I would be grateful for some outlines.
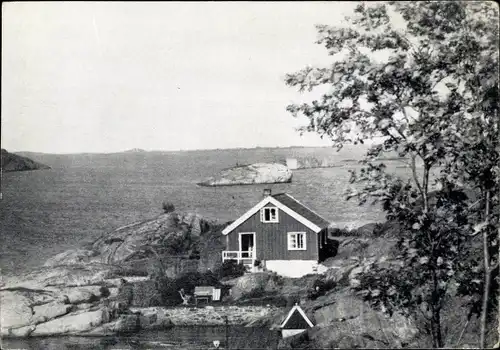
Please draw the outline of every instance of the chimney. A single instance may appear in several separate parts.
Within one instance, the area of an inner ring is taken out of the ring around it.
[[[263,192],[263,197],[271,196],[271,189],[264,189]]]

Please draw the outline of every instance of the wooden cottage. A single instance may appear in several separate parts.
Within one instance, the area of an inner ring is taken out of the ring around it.
[[[292,308],[283,322],[280,326],[283,339],[303,332],[310,328],[314,327],[314,325],[297,303],[296,305]]]
[[[276,272],[281,275],[291,277],[300,277],[307,274],[317,272],[319,260],[322,255],[322,250],[326,248],[328,221],[288,194],[284,193],[272,195],[270,190],[265,190],[263,199],[221,232],[226,236],[226,249],[222,255],[223,261],[230,260],[235,260],[248,266],[255,272],[255,261],[259,260],[265,269]]]

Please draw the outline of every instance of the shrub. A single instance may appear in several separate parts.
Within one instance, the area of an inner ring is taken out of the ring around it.
[[[156,279],[156,287],[161,296],[162,304],[166,306],[172,306],[182,304],[182,299],[180,296],[179,292],[182,288],[187,295],[192,295],[196,286],[212,286],[218,288],[222,287],[215,274],[209,271],[205,273],[195,272],[186,273],[176,278],[172,279],[164,277],[160,277]]]
[[[110,296],[110,292],[109,288],[105,286],[101,286],[99,289],[100,296],[104,298],[106,298]]]
[[[217,271],[217,275],[221,278],[236,278],[242,276],[247,270],[246,266],[242,264],[238,264],[235,260],[226,260]]]
[[[308,299],[312,299],[313,300],[321,296],[326,294],[329,291],[336,287],[336,283],[332,280],[330,280],[326,281],[322,279],[318,279],[314,281],[312,288],[313,289],[308,292]]]
[[[180,276],[174,282],[176,286],[177,290],[184,289],[185,293],[192,294],[196,286],[210,286],[219,287],[220,283],[217,278],[212,272],[208,271],[209,272],[203,273],[199,272],[187,273]]]
[[[162,206],[164,213],[169,213],[175,211],[175,207],[173,203],[167,201],[163,201]]]
[[[351,231],[345,228],[330,228],[329,231],[329,236],[333,237],[344,236],[348,237],[352,236],[356,236],[357,233],[356,230]]]

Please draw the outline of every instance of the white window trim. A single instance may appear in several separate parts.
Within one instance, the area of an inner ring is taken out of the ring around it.
[[[301,250],[299,251],[306,250],[307,250],[307,239],[306,232],[288,232],[287,235],[287,244],[288,250],[293,250],[291,251],[297,250]],[[290,239],[292,235],[297,235],[300,234],[303,236],[303,247],[301,248],[294,248],[290,246],[291,240],[292,239]]]
[[[262,208],[260,212],[261,218],[261,222],[264,223],[279,223],[279,210],[277,207],[269,206],[271,207],[266,207]],[[275,209],[276,215],[275,219],[273,219],[266,221],[265,219],[265,215],[264,213],[266,209]]]

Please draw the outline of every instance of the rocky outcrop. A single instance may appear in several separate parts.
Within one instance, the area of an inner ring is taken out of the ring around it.
[[[144,329],[160,329],[173,326],[208,325],[224,325],[227,318],[230,325],[266,325],[268,321],[284,313],[281,309],[271,306],[207,306],[203,308],[187,307],[133,307],[141,304],[133,298],[144,297],[144,292],[133,285],[155,284],[147,280],[137,283],[130,277],[121,278],[116,276],[119,271],[116,267],[100,264],[93,264],[91,269],[76,265],[41,268],[32,274],[9,279],[0,289],[1,337],[26,337],[72,335],[85,336],[104,336],[124,332],[134,332]],[[74,275],[74,279],[69,279],[69,275]]]
[[[166,249],[175,249],[166,255],[175,255],[184,257],[184,261],[163,261],[167,276],[173,277],[181,270],[189,265],[203,263],[208,268],[215,268],[205,261],[191,259],[198,250],[198,245],[203,246],[205,241],[209,239],[217,228],[211,223],[205,220],[199,215],[190,213],[182,214],[173,212],[157,216],[156,218],[125,226],[104,235],[95,241],[85,249],[74,249],[59,254],[47,260],[45,266],[49,267],[79,264],[86,266],[90,264],[110,264],[119,265],[122,269],[134,274],[146,275],[158,268],[159,261],[156,254],[166,253]]]
[[[225,169],[215,176],[207,179],[198,184],[202,186],[216,186],[239,185],[264,184],[281,183],[287,183],[292,181],[292,172],[284,165],[280,163],[256,163],[254,164],[234,167],[229,169]]]
[[[350,289],[346,287],[335,291],[334,295],[328,295],[318,298],[314,303],[307,305],[306,310],[313,314],[317,327],[311,334],[316,346],[320,348],[341,347],[348,345],[347,347],[387,347],[392,348],[411,343],[418,334],[418,330],[414,321],[399,314],[394,314],[390,317],[372,308],[358,297],[354,295]],[[340,340],[347,344],[339,344]]]
[[[189,258],[204,241],[212,241],[220,236],[219,226],[214,226],[195,214],[180,214],[173,212],[160,215],[153,219],[123,227],[102,236],[84,249],[73,249],[57,255],[47,260],[44,267],[19,276],[5,276],[0,286],[1,335],[5,337],[17,337],[63,335],[107,335],[119,332],[129,332],[150,327],[164,327],[173,324],[161,316],[130,311],[133,306],[147,307],[161,303],[161,299],[155,282],[145,275],[146,270],[141,267],[147,264],[159,264],[158,254],[169,253],[164,249],[176,249],[175,253],[184,256],[186,261],[198,264],[198,260]],[[176,275],[178,266],[169,266],[169,260],[162,261],[167,274]]]
[[[104,311],[105,309],[101,304],[116,295],[121,282],[118,278],[112,278],[117,269],[107,265],[100,265],[55,267],[51,268],[41,268],[28,274],[21,276],[6,278],[0,289],[1,325],[1,335],[7,337],[21,337],[41,335],[70,334],[78,334],[86,331],[102,323],[106,320]]]
[[[2,171],[6,172],[19,171],[33,170],[42,169],[50,169],[50,167],[46,165],[36,162],[26,157],[20,156],[19,155],[7,152],[5,149],[1,149],[1,167]]]

